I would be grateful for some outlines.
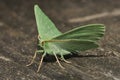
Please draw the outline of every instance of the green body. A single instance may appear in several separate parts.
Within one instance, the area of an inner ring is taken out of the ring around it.
[[[62,56],[64,55],[72,53],[70,52],[79,51],[83,51],[93,48],[97,48],[98,46],[98,44],[96,44],[96,41],[100,39],[104,34],[105,29],[104,25],[100,24],[92,24],[79,27],[76,28],[64,33],[61,33],[52,22],[42,11],[36,4],[34,8],[35,12],[36,22],[37,22],[38,34],[40,35],[39,44],[37,44],[43,48],[43,52],[44,52],[51,55],[57,54]]]

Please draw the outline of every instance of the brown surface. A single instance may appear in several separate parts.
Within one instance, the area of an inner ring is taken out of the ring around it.
[[[119,37],[120,31],[120,0],[114,0],[116,1],[110,0],[58,0],[60,1],[54,0],[33,0],[25,0],[1,0],[0,3],[0,80],[120,80],[120,35]],[[41,73],[36,72],[38,65],[39,55],[37,58],[36,63],[29,67],[24,66],[29,63],[34,52],[36,48],[37,42],[37,32],[35,20],[34,18],[33,7],[35,3],[39,4],[41,8],[53,21],[59,29],[63,32],[71,29],[79,25],[83,25],[93,23],[101,23],[106,25],[106,33],[104,37],[99,43],[100,43],[100,47],[96,49],[83,52],[80,53],[79,56],[72,56],[67,59],[68,60],[72,62],[72,64],[67,64],[63,62],[61,62],[63,66],[67,69],[63,70],[61,69],[56,62],[52,61],[48,61],[51,59],[48,57],[46,57],[46,61],[44,61],[44,63],[40,72]]]

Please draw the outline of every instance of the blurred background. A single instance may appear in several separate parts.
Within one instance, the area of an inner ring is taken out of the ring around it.
[[[116,1],[110,0],[0,0],[0,80],[120,80],[120,40],[120,35],[119,37],[120,31],[120,0],[114,0]],[[106,31],[105,35],[101,41],[99,42],[100,46],[99,48],[80,53],[77,57],[73,56],[73,57],[66,59],[72,62],[72,64],[67,64],[63,62],[61,62],[66,69],[64,70],[60,69],[56,62],[44,62],[44,63],[40,72],[41,73],[36,73],[37,68],[39,63],[40,55],[37,58],[35,63],[31,66],[30,67],[26,67],[26,66],[30,61],[34,53],[34,52],[37,47],[37,29],[34,14],[34,4],[38,4],[40,7],[45,13],[55,24],[58,29],[63,32],[67,31],[73,28],[78,27],[82,25],[98,23],[103,24],[106,26]]]

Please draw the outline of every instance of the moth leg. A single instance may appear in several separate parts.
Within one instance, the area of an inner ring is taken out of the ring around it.
[[[38,35],[38,40],[40,40],[40,35]]]
[[[43,52],[43,50],[36,50],[32,59],[30,63],[27,65],[25,66],[29,66],[32,65],[35,59],[38,52]]]
[[[45,51],[41,58],[38,68],[37,72],[39,72],[40,69],[44,58],[46,54],[46,53]]]
[[[65,60],[64,56],[61,54],[61,58],[64,62],[68,63],[72,63],[69,61]]]
[[[57,62],[62,69],[65,69],[60,63],[56,54],[54,52],[55,59],[56,57]]]

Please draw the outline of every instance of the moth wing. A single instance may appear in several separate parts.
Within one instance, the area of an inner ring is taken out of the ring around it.
[[[48,40],[52,39],[52,38],[57,36],[62,34],[61,33],[58,29],[57,29],[53,23],[43,12],[39,7],[40,6],[36,5],[34,7],[35,16],[37,25],[38,32],[40,36],[41,40]]]
[[[52,43],[58,47],[62,49],[66,50],[70,52],[75,51],[84,51],[90,49],[99,47],[97,46],[99,45],[94,42],[89,40],[83,40],[79,39],[81,40],[77,39],[64,39],[66,40],[62,40],[60,41],[58,40],[50,42],[51,43]]]
[[[82,51],[87,50],[89,49],[98,47],[98,44],[97,46],[96,41],[100,39],[104,34],[105,29],[104,25],[100,24],[92,24],[90,25],[82,26],[71,30],[65,33],[63,33],[63,34],[52,39],[52,40],[56,42],[53,42],[56,46],[61,47],[63,49],[70,51]]]
[[[69,31],[65,33],[64,33],[61,35],[54,38],[53,39],[61,40],[66,39],[81,39],[95,41],[99,40],[104,34],[105,30],[105,26],[101,24],[89,24],[91,25],[87,25],[76,28]]]

